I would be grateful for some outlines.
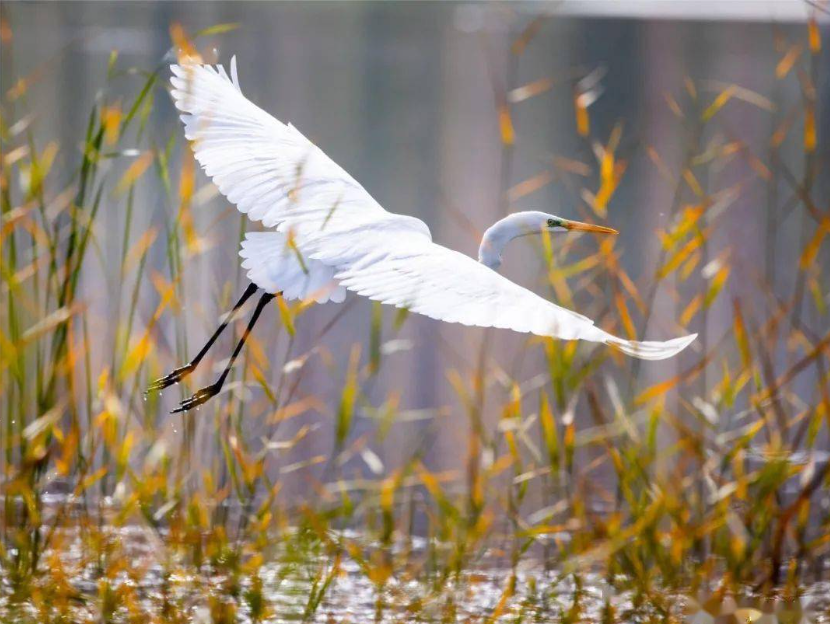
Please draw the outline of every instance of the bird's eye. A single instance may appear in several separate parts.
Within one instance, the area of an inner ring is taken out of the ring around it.
[[[557,221],[554,219],[548,219],[547,222],[547,226],[551,228],[556,227],[557,225]]]

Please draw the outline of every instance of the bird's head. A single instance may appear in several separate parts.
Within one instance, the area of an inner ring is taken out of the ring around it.
[[[501,261],[501,255],[504,248],[509,241],[520,236],[543,233],[548,231],[553,232],[584,231],[605,234],[617,234],[618,232],[611,228],[567,219],[539,211],[527,211],[514,213],[498,221],[485,232],[479,250],[479,261],[493,269],[499,268]]]
[[[557,232],[576,231],[581,231],[608,234],[618,234],[617,230],[604,226],[587,223],[565,219],[554,215],[543,213],[539,213],[539,229],[544,230]]]

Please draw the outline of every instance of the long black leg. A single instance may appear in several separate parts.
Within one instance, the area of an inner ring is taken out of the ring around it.
[[[233,319],[236,313],[245,303],[258,289],[256,285],[251,283],[220,325],[200,351],[188,364],[173,371],[169,374],[152,382],[145,392],[159,391],[171,385],[180,381],[195,370],[198,365],[219,336]]]
[[[246,328],[241,338],[237,344],[226,367],[215,383],[203,388],[199,390],[190,397],[181,402],[180,406],[170,413],[175,413],[184,412],[197,407],[219,393],[236,359],[239,354],[265,306],[276,296],[272,294],[267,293],[262,295]]]

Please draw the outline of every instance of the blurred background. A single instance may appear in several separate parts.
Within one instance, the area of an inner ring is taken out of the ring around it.
[[[0,578],[0,613],[29,621],[116,621],[112,614],[179,622],[206,608],[202,621],[232,622],[238,610],[257,622],[291,607],[295,621],[451,620],[536,613],[536,621],[667,621],[679,592],[717,588],[719,601],[743,593],[796,602],[807,588],[826,603],[830,456],[829,263],[827,8],[823,0],[565,1],[524,3],[4,2],[0,6],[0,417]],[[677,358],[657,363],[634,361],[600,347],[440,323],[382,307],[350,294],[345,304],[268,306],[221,396],[185,416],[168,411],[221,372],[245,321],[224,334],[195,374],[178,387],[144,397],[148,383],[190,360],[248,285],[237,252],[249,224],[196,167],[168,95],[169,63],[191,46],[210,62],[238,61],[240,86],[253,103],[298,128],[355,177],[386,209],[425,220],[437,242],[474,256],[484,229],[508,212],[533,209],[615,227],[618,237],[563,235],[517,240],[506,251],[502,272],[511,279],[627,338],[664,340],[695,331],[699,339]],[[501,572],[482,573],[492,559]]]
[[[112,51],[118,50],[118,66],[153,70],[171,60],[171,24],[191,34],[221,23],[229,26],[196,42],[205,57],[225,64],[236,54],[243,90],[250,99],[282,120],[292,122],[354,176],[388,209],[423,219],[439,243],[475,256],[481,233],[502,214],[534,208],[570,218],[602,220],[621,231],[615,246],[620,264],[653,312],[631,321],[640,338],[669,339],[693,329],[702,338],[683,356],[657,364],[599,365],[600,378],[616,378],[620,393],[639,391],[691,368],[732,329],[734,301],[758,313],[770,306],[770,295],[787,301],[798,287],[792,271],[815,223],[798,201],[797,185],[810,179],[801,142],[805,122],[800,110],[809,63],[803,41],[809,15],[824,16],[808,2],[595,2],[545,3],[183,3],[125,2],[5,3],[2,11],[15,36],[3,57],[3,92],[11,88],[11,77],[33,76],[16,110],[35,117],[34,136],[41,142],[57,140],[59,164],[77,168],[89,111],[105,85]],[[544,349],[521,335],[453,326],[413,316],[396,332],[393,311],[383,310],[383,364],[353,425],[356,438],[375,432],[379,416],[371,408],[393,402],[402,411],[396,427],[370,445],[386,467],[420,447],[433,469],[459,468],[468,431],[451,378],[487,368],[482,419],[492,427],[502,417],[501,406],[515,381],[527,394],[550,383]],[[292,362],[292,402],[311,395],[320,400],[281,430],[289,437],[310,421],[322,424],[278,462],[283,466],[331,452],[332,421],[352,343],[370,344],[372,304],[351,297],[345,311],[332,304],[312,307],[296,320],[296,340],[289,340],[274,307],[256,329],[265,378],[277,387],[285,364]],[[191,358],[244,287],[237,256],[240,232],[251,228],[198,171],[191,215],[199,244],[189,251],[179,307],[166,311],[152,328],[151,378]],[[133,300],[118,275],[126,213],[122,196],[100,210],[95,227],[95,261],[85,263],[79,292],[95,334],[89,353],[94,363],[106,363],[129,301],[135,301],[136,333],[151,320],[161,297],[148,275],[167,272],[168,250],[158,241],[147,250],[145,275]],[[600,241],[586,237],[553,237],[575,289],[568,304],[617,333],[626,333],[613,299],[618,292],[603,265],[591,267]],[[702,259],[681,278],[672,275],[652,289],[655,270],[667,258],[660,240],[682,210],[704,198],[716,206]],[[150,228],[168,233],[177,215],[178,172],[172,167],[172,195],[159,176],[146,175],[136,187],[128,247]],[[550,299],[561,301],[538,241],[522,239],[508,248],[503,273]],[[171,145],[170,162],[179,162],[184,144],[168,95],[156,84],[154,105],[135,153]],[[217,425],[204,415],[166,416],[153,416],[157,433],[175,449],[185,420],[193,418],[195,449],[210,449]],[[729,277],[706,311],[680,321],[690,296],[728,264]],[[603,147],[612,144],[622,173],[604,208],[591,206],[601,185]],[[133,71],[115,75],[106,85],[109,100],[126,102],[142,89],[141,77]],[[694,382],[701,396],[722,377],[717,353]],[[826,72],[812,86],[816,111],[827,109]],[[809,181],[815,206],[826,206],[826,175]],[[220,371],[233,340],[226,334],[212,353],[214,369]],[[261,390],[248,378],[248,389],[231,390],[247,401],[263,401]],[[252,443],[269,432],[268,425],[248,422],[244,433]],[[816,387],[809,373],[794,386],[809,403]],[[808,304],[801,316],[820,333],[827,325]],[[680,174],[692,150],[699,159],[691,184]],[[689,120],[712,104],[717,112],[705,128]],[[794,137],[772,148],[769,139],[782,126]],[[587,344],[576,347],[580,362],[598,354]],[[171,390],[160,401],[171,409],[183,395]],[[576,409],[578,428],[592,424],[587,411]],[[826,134],[827,115],[816,115],[818,136]],[[120,173],[130,165],[130,152],[112,166]],[[770,357],[793,360],[785,347],[776,347]],[[378,468],[353,461],[356,475]],[[213,374],[207,365],[195,377],[206,383]],[[584,105],[590,125],[580,128],[580,106]],[[812,154],[817,167],[827,153]],[[814,260],[827,262],[826,248]]]

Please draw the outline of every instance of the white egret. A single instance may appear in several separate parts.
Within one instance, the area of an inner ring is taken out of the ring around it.
[[[604,343],[638,359],[659,360],[678,354],[695,339],[695,334],[664,342],[638,342],[618,338],[595,326],[592,320],[546,300],[497,273],[504,247],[519,236],[550,231],[584,231],[615,234],[610,228],[572,221],[541,212],[519,212],[500,220],[483,234],[478,261],[433,242],[427,225],[417,218],[390,213],[383,209],[361,185],[290,124],[280,122],[247,99],[240,89],[234,56],[228,75],[223,66],[204,65],[191,60],[172,65],[172,95],[198,162],[224,195],[252,220],[261,222],[269,231],[247,233],[239,255],[252,283],[223,323],[191,363],[152,383],[150,390],[166,388],[191,373],[235,313],[260,287],[264,292],[243,335],[219,379],[181,403],[176,412],[193,409],[218,393],[264,306],[278,293],[286,299],[313,299],[319,302],[343,302],[346,290],[443,321],[483,327],[494,327],[563,339]]]

